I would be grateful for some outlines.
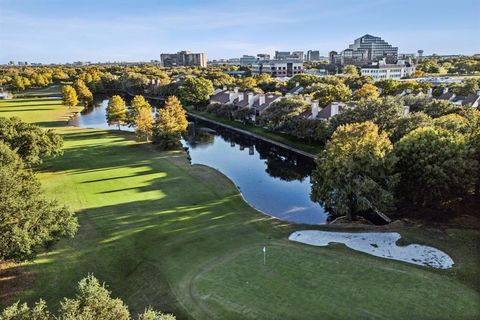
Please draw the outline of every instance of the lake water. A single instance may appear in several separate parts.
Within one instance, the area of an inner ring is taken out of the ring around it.
[[[198,120],[192,119],[188,132],[182,143],[188,149],[192,164],[202,164],[217,169],[231,179],[241,192],[246,201],[253,207],[265,213],[284,221],[306,224],[322,224],[326,222],[328,215],[319,204],[310,201],[311,182],[310,176],[315,164],[312,159],[274,145],[228,129]],[[95,107],[84,111],[70,122],[72,125],[89,128],[118,129],[107,125],[105,115],[108,99],[98,102]],[[132,128],[122,127],[122,130],[132,131]]]

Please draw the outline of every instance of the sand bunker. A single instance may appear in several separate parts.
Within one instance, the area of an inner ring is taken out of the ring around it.
[[[415,244],[411,244],[406,246],[398,246],[395,242],[401,238],[400,233],[392,232],[385,233],[381,232],[354,233],[321,231],[315,230],[306,230],[292,233],[289,237],[289,240],[317,246],[326,246],[330,243],[343,243],[349,248],[376,256],[435,268],[444,269],[452,268],[454,261],[445,253],[435,248],[427,246]]]

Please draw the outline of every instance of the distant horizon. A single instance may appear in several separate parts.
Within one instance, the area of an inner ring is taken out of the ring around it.
[[[98,2],[87,0],[80,3],[57,0],[35,1],[0,0],[0,64],[6,64],[10,61],[49,64],[60,64],[90,61],[94,63],[119,62],[147,62],[160,59],[160,53],[173,53],[183,50],[206,53],[208,60],[227,59],[267,52],[273,56],[274,51],[298,51],[319,50],[321,56],[327,56],[331,50],[342,51],[357,38],[367,34],[378,36],[399,49],[399,53],[415,53],[420,49],[424,50],[424,55],[469,55],[480,54],[480,30],[476,15],[480,10],[480,3],[475,0],[457,0],[453,7],[450,1],[404,1],[376,0],[363,3],[353,0],[346,0],[336,3],[328,1],[300,0],[295,3],[280,4],[273,0],[245,0],[240,6],[233,0],[209,0],[203,1],[185,0],[181,2],[143,0],[134,2],[109,0]]]

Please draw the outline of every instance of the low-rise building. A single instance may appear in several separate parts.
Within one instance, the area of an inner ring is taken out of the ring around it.
[[[415,65],[407,63],[403,60],[399,60],[396,64],[387,64],[384,59],[380,61],[372,63],[368,66],[361,68],[361,76],[370,76],[376,81],[388,79],[394,79],[398,80],[410,76],[415,73],[416,70]]]
[[[304,65],[302,61],[294,60],[270,60],[268,61],[258,61],[252,65],[252,74],[256,75],[265,73],[270,75],[273,77],[290,77],[304,72]]]
[[[480,91],[478,91],[474,94],[470,94],[466,96],[458,96],[454,93],[449,91],[448,87],[446,87],[445,89],[444,87],[442,94],[437,98],[440,100],[445,100],[457,105],[468,106],[472,107],[477,108],[480,106]]]

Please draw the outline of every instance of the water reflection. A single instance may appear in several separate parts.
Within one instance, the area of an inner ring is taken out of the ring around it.
[[[188,146],[191,159],[193,164],[202,164],[207,165],[220,171],[232,180],[239,188],[246,201],[253,207],[267,214],[285,221],[308,224],[321,224],[326,222],[327,215],[320,205],[311,201],[309,196],[311,189],[310,176],[314,166],[313,160],[309,158],[271,144],[234,131],[207,123],[197,121],[189,127],[189,131],[182,142],[184,146]],[[77,117],[71,120],[70,124],[80,127],[110,129],[117,130],[117,126],[109,126],[106,122],[106,108],[108,103],[108,99],[100,99],[93,107],[85,110]],[[121,126],[122,130],[134,131],[131,127]]]
[[[282,220],[299,223],[312,224],[325,223],[327,215],[320,205],[312,202],[309,197],[311,185],[310,180],[310,175],[314,167],[314,161],[309,158],[237,132],[197,120],[189,129],[188,137],[184,140],[184,145],[189,147],[189,152],[193,163],[208,165],[220,171],[230,178],[240,189],[247,202],[257,209]]]

